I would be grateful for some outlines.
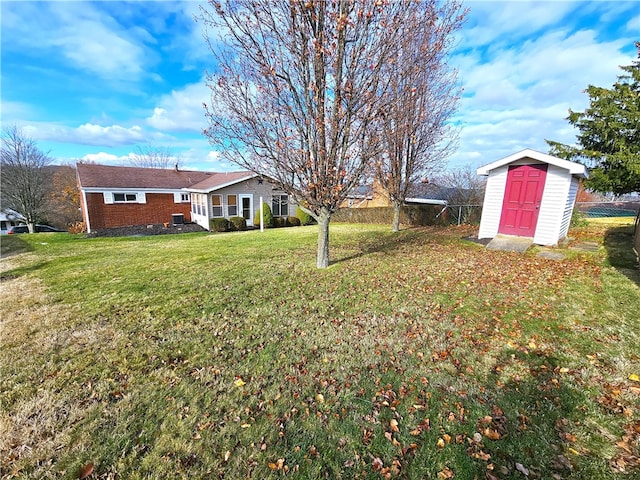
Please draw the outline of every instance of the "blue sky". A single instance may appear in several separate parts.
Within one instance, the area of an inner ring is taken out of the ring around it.
[[[219,171],[235,170],[239,167],[219,160],[200,131],[207,125],[201,104],[209,99],[203,73],[215,65],[202,37],[202,25],[194,21],[200,1],[133,1],[121,2],[53,1],[41,2],[1,0],[1,128],[17,125],[59,164],[83,159],[111,165],[126,165],[137,146],[167,147],[180,157],[183,168]],[[463,4],[471,9],[450,62],[457,67],[464,94],[453,122],[461,128],[458,150],[449,158],[449,168],[484,165],[528,147],[546,152],[545,138],[573,144],[576,132],[565,120],[569,109],[583,110],[589,101],[583,91],[589,84],[610,87],[621,72],[618,66],[631,64],[637,56],[633,42],[640,39],[640,1],[468,1]]]

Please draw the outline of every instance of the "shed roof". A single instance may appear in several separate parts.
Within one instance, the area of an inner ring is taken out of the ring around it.
[[[588,178],[587,170],[585,166],[579,163],[568,161],[530,149],[526,149],[481,167],[477,169],[477,175],[489,175],[489,172],[493,170],[516,161],[528,158],[534,160],[553,165],[568,170],[573,175],[584,178]]]

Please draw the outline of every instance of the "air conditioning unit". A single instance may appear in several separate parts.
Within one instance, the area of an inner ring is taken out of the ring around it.
[[[175,225],[183,225],[185,222],[184,218],[184,214],[180,213],[181,214],[172,214],[172,224]]]

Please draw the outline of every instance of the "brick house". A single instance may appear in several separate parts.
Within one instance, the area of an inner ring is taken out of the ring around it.
[[[249,226],[253,224],[253,216],[261,198],[277,209],[274,215],[288,216],[290,211],[289,198],[270,183],[250,171],[228,172],[213,172],[110,166],[78,163],[77,168],[78,185],[81,195],[81,208],[87,231],[129,226],[171,223],[196,223],[208,230],[210,218],[240,216],[245,218]]]

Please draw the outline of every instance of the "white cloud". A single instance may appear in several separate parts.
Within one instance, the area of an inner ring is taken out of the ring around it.
[[[117,125],[107,126],[102,126],[90,123],[86,123],[75,128],[48,123],[29,123],[23,127],[23,130],[33,138],[39,140],[61,143],[69,143],[79,145],[87,145],[111,147],[116,147],[147,142],[151,137],[148,133],[144,132],[140,126],[125,127]]]
[[[89,2],[2,2],[3,17],[2,21],[3,35],[12,38],[11,50],[27,53],[34,51],[47,51],[52,59],[56,59],[77,69],[86,71],[102,78],[126,80],[134,80],[144,73],[144,65],[149,59],[143,43],[144,35],[140,29],[128,29],[123,27],[110,15]]]
[[[190,84],[179,90],[174,90],[170,93],[161,97],[151,116],[147,118],[147,123],[156,129],[173,132],[185,132],[190,131],[196,133],[200,133],[207,125],[203,106],[203,102],[207,102],[210,97],[210,92],[204,81],[194,84]]]
[[[81,160],[87,162],[92,162],[100,164],[109,165],[121,165],[129,163],[131,158],[132,154],[122,156],[118,156],[113,154],[102,152],[96,153],[90,153],[82,156]]]
[[[617,37],[613,40],[601,40],[601,29],[578,28],[564,17],[575,8],[582,8],[583,4],[576,2],[546,2],[535,5],[525,2],[495,2],[488,4],[471,3],[472,11],[477,4],[482,14],[472,19],[474,26],[463,34],[463,40],[451,61],[458,69],[464,92],[454,123],[461,126],[459,149],[450,159],[450,166],[454,167],[472,162],[477,165],[493,161],[526,148],[549,151],[545,139],[574,144],[576,132],[565,119],[569,109],[582,110],[587,106],[588,98],[583,91],[590,84],[609,87],[620,73],[619,65],[629,65],[633,59],[623,52],[628,51],[629,39]],[[510,22],[506,21],[514,11],[519,11]],[[530,21],[530,25],[526,26],[523,19]]]

